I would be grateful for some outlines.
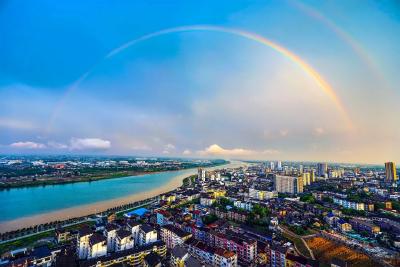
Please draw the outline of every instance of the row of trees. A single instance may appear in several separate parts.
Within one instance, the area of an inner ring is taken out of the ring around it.
[[[247,223],[251,225],[253,224],[258,225],[268,225],[268,220],[271,213],[269,209],[266,207],[259,204],[254,204],[252,209],[249,214],[247,218]]]

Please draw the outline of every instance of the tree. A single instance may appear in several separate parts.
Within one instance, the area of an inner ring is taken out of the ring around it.
[[[259,204],[255,204],[253,207],[252,211],[257,215],[259,215],[260,218],[264,218],[268,216],[270,213],[270,212],[267,207],[264,207]]]
[[[289,230],[293,232],[298,235],[305,235],[307,232],[304,228],[300,226],[295,226],[293,225],[289,227]]]
[[[322,198],[323,202],[332,203],[333,203],[333,199],[330,197],[325,196]]]
[[[232,206],[233,206],[233,202],[228,199],[229,198],[222,197],[220,199],[219,197],[219,202],[222,206],[226,207],[227,205]]]
[[[203,223],[205,224],[209,224],[213,223],[218,220],[218,217],[214,214],[209,214],[205,216],[202,219]]]
[[[385,208],[385,204],[381,202],[378,202],[374,203],[374,205],[376,210],[383,209]]]
[[[305,194],[300,197],[300,201],[306,202],[309,203],[315,203],[315,199],[313,195],[309,193],[307,194]]]
[[[400,201],[392,201],[392,208],[395,210],[400,211]]]

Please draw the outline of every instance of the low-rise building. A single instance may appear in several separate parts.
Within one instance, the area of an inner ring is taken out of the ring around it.
[[[217,248],[214,254],[214,260],[213,264],[214,266],[227,267],[236,267],[237,265],[237,257],[236,253],[221,248]]]
[[[352,225],[346,222],[338,222],[338,226],[341,232],[348,232],[352,230]]]
[[[69,239],[70,231],[63,228],[57,228],[55,231],[55,236],[58,243],[63,243],[67,241]]]
[[[147,224],[143,224],[145,225],[140,225],[138,236],[139,245],[146,245],[154,242],[158,240],[158,237],[157,232],[154,228]]]
[[[107,254],[107,241],[106,237],[100,234],[97,233],[93,233],[89,238],[88,257],[86,258],[95,258],[103,256]]]
[[[161,226],[171,223],[172,216],[168,211],[164,210],[159,210],[156,212],[157,224],[159,224]]]
[[[216,200],[214,197],[205,196],[202,196],[200,199],[200,204],[204,206],[212,206],[213,202],[214,204]]]
[[[240,201],[236,200],[235,202],[234,200],[234,205],[235,207],[249,211],[251,211],[253,207],[253,204],[250,202]]]
[[[180,245],[176,245],[171,251],[171,258],[170,263],[171,267],[181,267],[185,266],[185,262],[188,257],[190,256],[188,250],[182,246]]]
[[[162,258],[159,255],[159,254],[153,251],[145,256],[144,259],[143,267],[160,267],[162,266],[161,263]]]
[[[276,191],[270,191],[257,189],[253,188],[249,188],[249,195],[248,193],[249,198],[253,198],[259,200],[265,200],[270,199],[278,196]]]
[[[227,234],[215,233],[213,235],[214,243],[214,247],[224,248],[224,249],[236,252],[238,259],[244,262],[250,263],[255,261],[257,256],[257,244],[256,240],[249,238],[243,238],[238,235],[231,234]]]
[[[270,266],[273,267],[285,267],[286,265],[286,258],[287,248],[280,245],[274,245],[274,244],[267,248],[269,257]]]
[[[336,204],[341,206],[345,208],[359,210],[365,210],[365,204],[363,203],[350,201],[346,199],[335,197],[333,197],[333,202]]]
[[[77,254],[79,259],[87,259],[89,255],[89,238],[93,235],[93,231],[87,226],[84,226],[79,230],[77,238]]]
[[[130,231],[128,231],[124,229],[119,229],[116,234],[115,241],[115,251],[120,251],[132,248],[134,247],[134,239]]]
[[[166,244],[167,248],[171,249],[173,248],[177,245],[182,244],[188,239],[192,236],[192,234],[184,231],[172,225],[165,225],[161,227],[161,231],[160,231],[162,242],[163,240]]]
[[[354,230],[361,232],[366,232],[371,235],[376,234],[380,232],[380,227],[376,225],[375,226],[372,222],[355,218],[351,218],[349,222],[352,226]]]
[[[131,232],[132,237],[133,237],[134,242],[135,246],[136,244],[138,245],[140,244],[139,239],[140,225],[141,224],[135,221],[128,221],[126,225],[126,229]]]
[[[113,224],[107,224],[104,231],[104,236],[106,237],[107,241],[107,251],[110,252],[114,252],[115,250],[116,245],[115,244],[116,239],[117,231],[119,228],[117,225]]]
[[[31,265],[28,266],[47,267],[51,267],[54,262],[54,256],[51,252],[49,248],[46,246],[43,246],[35,248],[30,256],[31,258]]]
[[[79,267],[92,267],[121,265],[136,266],[145,266],[145,257],[149,254],[153,252],[157,253],[161,258],[164,258],[166,254],[166,247],[164,242],[160,241],[155,242],[139,247],[116,252],[109,255],[83,261],[79,262]]]

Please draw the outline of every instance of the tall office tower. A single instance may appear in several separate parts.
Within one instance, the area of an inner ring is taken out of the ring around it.
[[[291,174],[291,172],[288,166],[284,166],[283,169],[285,175],[287,175]]]
[[[311,177],[310,173],[306,173],[308,172],[304,173],[300,176],[303,180],[303,184],[304,186],[312,184],[311,183]]]
[[[281,161],[277,161],[277,168],[278,170],[282,170],[282,162]]]
[[[270,164],[270,168],[272,171],[275,170],[275,163],[271,161]]]
[[[202,168],[198,168],[198,180],[201,181],[205,181],[206,177],[206,170]]]
[[[397,180],[396,167],[394,162],[387,162],[385,163],[386,181],[389,182],[396,182]]]
[[[276,175],[274,178],[274,188],[277,192],[284,193],[296,194],[304,192],[303,191],[303,178],[294,177],[290,176],[286,176]]]
[[[303,165],[299,165],[299,173],[302,174],[303,172]]]
[[[304,185],[302,176],[301,178],[297,178],[295,182],[296,184],[295,183],[296,188],[295,190],[295,194],[302,193],[303,193]]]
[[[324,177],[327,173],[327,163],[318,163],[317,166],[317,175],[320,177]]]
[[[311,183],[315,182],[315,172],[312,168],[310,175],[310,181]]]

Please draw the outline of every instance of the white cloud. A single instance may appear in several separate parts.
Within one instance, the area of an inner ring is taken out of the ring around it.
[[[279,154],[280,152],[279,150],[273,149],[268,149],[261,152],[263,154],[270,155],[275,154]]]
[[[30,141],[26,141],[24,142],[15,142],[11,144],[10,143],[10,147],[24,149],[41,149],[46,148],[46,145],[42,144],[43,143],[38,143]]]
[[[31,122],[18,120],[14,119],[4,118],[0,118],[0,128],[5,128],[21,130],[26,130],[33,129],[34,127]]]
[[[72,138],[70,141],[70,149],[73,150],[102,150],[109,149],[111,146],[111,142],[107,140],[105,140],[98,138]]]
[[[166,154],[171,154],[172,150],[175,150],[176,149],[175,145],[174,145],[170,143],[169,143],[165,145],[164,144],[164,148],[162,152],[162,153],[168,155]]]
[[[192,152],[190,150],[186,149],[187,150],[184,150],[182,154],[185,155],[191,155]]]
[[[270,155],[278,154],[281,152],[278,150],[272,149],[268,149],[261,151],[254,150],[241,148],[226,149],[216,144],[214,144],[202,150],[198,151],[197,150],[197,154],[201,156],[211,156],[232,157],[254,158],[259,158],[263,156]]]
[[[171,150],[175,149],[175,145],[168,143],[170,144],[165,145],[165,149],[170,150]]]
[[[323,128],[319,127],[318,127],[314,129],[313,134],[316,136],[320,136],[324,134],[325,132],[325,130]]]
[[[287,136],[289,132],[289,131],[285,129],[281,129],[283,130],[280,130],[280,135],[283,137]]]
[[[47,144],[49,147],[57,149],[66,149],[69,147],[65,144],[64,144],[52,141],[49,141]]]
[[[220,146],[216,144],[214,144],[201,151],[198,151],[198,154],[204,156],[247,156],[251,155],[255,153],[255,151],[241,148],[225,149]]]

